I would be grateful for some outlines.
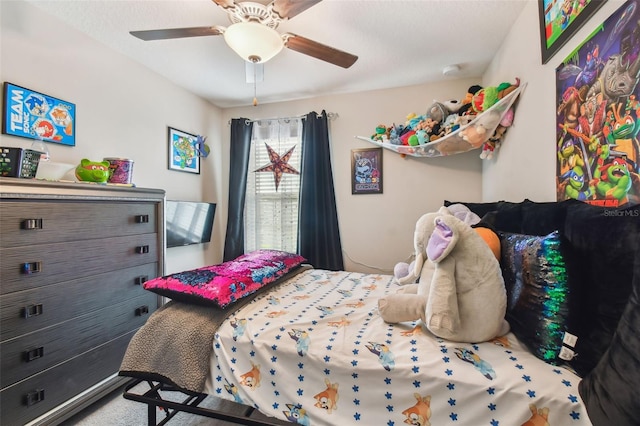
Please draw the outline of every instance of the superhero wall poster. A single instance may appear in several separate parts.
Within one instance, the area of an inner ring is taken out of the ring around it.
[[[557,99],[557,200],[563,200],[571,198],[602,206],[619,206],[640,202],[640,145],[638,138],[640,127],[640,110],[638,82],[640,75],[640,0],[631,0],[626,2],[612,15],[556,69]]]

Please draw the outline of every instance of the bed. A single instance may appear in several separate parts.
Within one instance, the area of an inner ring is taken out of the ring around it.
[[[122,363],[120,374],[135,379],[125,392],[125,398],[149,404],[149,424],[156,424],[156,406],[166,410],[166,422],[178,410],[248,425],[272,425],[282,421],[305,425],[491,425],[564,425],[635,424],[638,409],[633,385],[637,380],[636,364],[640,368],[640,358],[633,348],[640,345],[634,330],[639,321],[640,265],[638,217],[599,213],[597,217],[607,220],[607,233],[620,224],[626,226],[612,249],[619,269],[605,271],[613,280],[603,283],[610,294],[616,283],[624,287],[615,305],[624,299],[617,318],[627,329],[612,330],[606,347],[601,353],[587,376],[575,372],[580,363],[546,359],[533,349],[527,334],[512,332],[487,342],[461,344],[440,339],[426,331],[419,321],[396,324],[385,324],[377,310],[377,300],[399,288],[394,276],[315,269],[300,262],[223,307],[200,303],[193,299],[177,297],[154,313],[133,338]],[[257,410],[273,420],[260,420],[197,407],[209,395]],[[563,227],[553,238],[569,239],[582,264],[581,286],[598,275],[585,253],[597,253]],[[562,202],[563,218],[584,215],[583,206]],[[560,342],[559,349],[575,346],[584,355],[573,360],[589,360],[588,350],[572,342]],[[561,319],[538,314],[541,327],[556,320],[568,321],[568,304]],[[179,392],[185,396],[182,402],[167,401],[162,391]],[[135,393],[130,390],[141,382],[148,382],[149,391]],[[612,301],[600,294],[589,296],[602,306]],[[532,221],[545,227],[559,228],[535,215]],[[531,268],[532,258],[516,263]],[[594,236],[599,248],[604,243],[600,235]],[[622,344],[633,349],[622,352],[616,349]],[[535,238],[543,244],[552,234]],[[606,393],[611,408],[601,404]],[[551,202],[539,207],[548,214]],[[571,270],[571,255],[567,255],[567,271]],[[601,308],[588,313],[596,318]],[[532,329],[530,335],[540,335],[539,329]],[[539,259],[547,267],[549,259]],[[611,396],[612,385],[618,387]]]
[[[461,344],[444,341],[427,333],[419,323],[385,324],[377,313],[377,299],[397,289],[392,276],[304,269],[296,275],[262,293],[236,311],[225,312],[218,328],[208,331],[213,339],[210,354],[196,350],[207,361],[204,388],[189,382],[182,373],[173,377],[172,369],[181,370],[177,363],[161,364],[167,368],[161,376],[146,376],[139,366],[135,372],[125,363],[123,369],[127,375],[167,382],[197,394],[209,394],[253,407],[270,416],[304,425],[397,424],[429,425],[462,424],[485,425],[522,425],[532,417],[545,417],[560,424],[589,425],[588,418],[577,391],[579,377],[566,368],[549,365],[532,355],[511,333],[491,342],[475,344]],[[171,301],[158,315],[172,321],[188,312],[213,309]],[[180,325],[192,324],[198,342],[205,338],[201,325],[190,320]],[[162,341],[155,330],[149,335],[155,342]]]

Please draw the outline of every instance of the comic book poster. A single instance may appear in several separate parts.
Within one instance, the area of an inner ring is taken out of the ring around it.
[[[638,82],[640,74],[640,0],[628,0],[614,13],[556,69],[557,125],[556,133],[557,153],[557,197],[559,201],[571,198],[603,206],[622,206],[626,204],[640,202],[640,145],[638,139],[640,128],[640,111]]]
[[[75,146],[75,119],[76,109],[74,104],[6,82],[4,82],[4,108],[2,124],[2,132],[5,134],[40,140],[71,146]]]

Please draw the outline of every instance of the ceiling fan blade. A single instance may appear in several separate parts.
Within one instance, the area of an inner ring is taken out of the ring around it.
[[[225,9],[234,8],[235,6],[235,1],[233,0],[211,0],[219,6]]]
[[[290,19],[318,3],[323,0],[273,0],[273,10],[283,19]],[[225,0],[213,0],[216,1],[220,1],[225,2]]]
[[[196,27],[184,28],[164,29],[152,30],[130,31],[130,34],[142,40],[147,41],[181,38],[204,36],[214,36],[223,34],[226,28],[219,26],[209,26],[207,27]]]
[[[285,42],[285,47],[344,68],[348,68],[355,63],[358,57],[349,53],[322,44],[292,33],[286,33],[282,35]]]

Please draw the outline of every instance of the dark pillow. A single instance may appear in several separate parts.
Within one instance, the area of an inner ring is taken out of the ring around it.
[[[496,209],[487,213],[482,217],[482,221],[490,225],[495,229],[499,231],[513,233],[522,233],[522,203],[502,202],[498,203]]]
[[[144,289],[182,302],[211,305],[223,308],[242,298],[252,294],[266,285],[275,281],[292,270],[299,266],[307,260],[299,255],[276,250],[258,250],[238,257],[234,260],[220,264],[172,274],[148,281],[143,284]]]
[[[585,404],[591,422],[596,426],[626,426],[637,425],[640,420],[640,399],[637,394],[640,384],[640,335],[638,331],[640,327],[640,249],[636,253],[632,288],[632,292],[608,348],[596,366],[579,384],[579,392]]]
[[[468,207],[471,211],[479,216],[483,222],[494,229],[506,232],[511,232],[520,233],[522,221],[521,208],[522,203],[518,203],[503,201],[485,203],[463,202],[454,202],[445,200],[444,205],[448,206],[452,204],[462,204]]]
[[[535,235],[546,235],[554,231],[558,231],[562,235],[564,231],[567,211],[570,206],[581,202],[573,199],[557,202],[536,202],[526,199],[521,206],[522,222],[520,231],[522,234]]]
[[[560,249],[560,237],[558,231],[545,236],[536,236],[498,232],[501,243],[501,266],[507,294],[507,307],[506,318],[510,325],[512,331],[520,341],[524,343],[535,356],[551,364],[558,364],[563,362],[560,358],[564,334],[568,328],[569,310],[568,299],[569,289],[564,258]]]
[[[482,218],[488,212],[496,210],[499,202],[482,203],[468,202],[457,202],[446,200],[444,202],[444,206],[447,207],[454,204],[462,204],[469,208],[475,214]]]
[[[461,202],[482,218],[484,223],[490,224],[494,228],[504,232],[519,233],[529,235],[536,235],[543,236],[557,230],[562,234],[564,230],[564,226],[567,209],[572,205],[582,202],[572,199],[559,202],[536,202],[526,199],[522,202],[518,203],[503,201],[487,203],[471,203]],[[445,200],[445,206],[455,203]]]
[[[582,377],[592,370],[603,355],[610,343],[631,292],[634,258],[640,242],[640,205],[618,208],[599,207],[583,203],[569,205],[567,211],[565,229],[567,244],[565,252],[569,277],[569,283],[575,297],[572,301],[572,313],[579,328],[577,331],[578,339],[575,349],[578,355],[570,364]]]

